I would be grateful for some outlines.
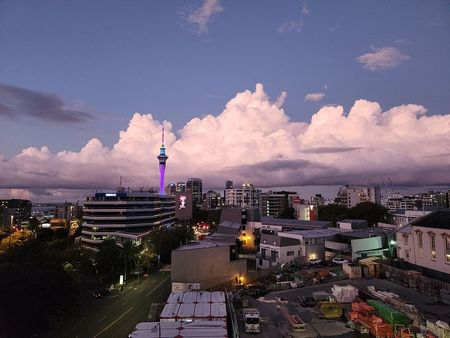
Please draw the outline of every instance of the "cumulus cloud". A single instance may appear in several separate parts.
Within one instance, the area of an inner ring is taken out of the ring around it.
[[[194,26],[198,33],[206,33],[208,30],[208,25],[214,16],[214,15],[223,11],[223,8],[220,3],[220,0],[204,0],[202,6],[194,10],[189,11],[185,12],[181,12],[181,15],[186,19],[188,23],[192,24]]]
[[[373,52],[370,52],[357,57],[357,61],[361,63],[365,69],[373,71],[390,69],[395,67],[404,61],[410,59],[410,56],[403,54],[400,50],[395,47],[383,47],[381,48],[372,48]]]
[[[309,123],[291,121],[283,108],[286,92],[271,100],[261,84],[257,84],[254,91],[247,90],[237,93],[227,104],[220,114],[194,118],[178,131],[173,131],[171,122],[155,120],[152,114],[134,113],[127,128],[120,133],[118,142],[111,148],[105,147],[99,139],[93,138],[79,151],[64,151],[55,153],[46,147],[25,149],[18,155],[10,159],[0,156],[0,188],[25,189],[35,194],[41,189],[54,192],[69,189],[116,188],[122,175],[125,187],[157,186],[159,171],[156,157],[159,152],[161,127],[165,126],[168,158],[166,182],[185,180],[189,177],[202,177],[205,186],[220,187],[225,179],[233,178],[237,182],[251,181],[259,187],[282,186],[344,184],[364,181],[368,184],[379,184],[389,178],[397,185],[438,184],[450,184],[450,156],[438,156],[450,153],[450,115],[427,115],[427,111],[422,105],[406,104],[383,110],[378,103],[365,100],[357,100],[347,113],[342,106],[325,106],[311,116]]]
[[[280,25],[278,29],[278,33],[296,32],[299,33],[302,31],[304,23],[302,18],[298,20],[290,20]]]
[[[53,94],[48,94],[6,84],[0,82],[0,116],[16,119],[23,117],[31,117],[47,121],[59,123],[80,123],[85,122],[93,118],[93,115],[76,107],[71,107],[65,103],[63,99]]]
[[[315,92],[313,93],[309,93],[305,95],[304,100],[307,101],[318,101],[322,99],[325,95],[325,93],[319,92]]]

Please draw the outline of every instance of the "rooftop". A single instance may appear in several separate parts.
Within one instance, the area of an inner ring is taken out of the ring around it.
[[[344,219],[338,222],[341,223],[366,223],[367,221],[368,220],[354,219]]]
[[[332,225],[332,222],[328,221],[311,221],[292,219],[286,219],[276,218],[265,216],[266,217],[261,217],[261,221],[263,225],[277,225],[285,227],[300,228],[316,227],[317,228],[327,228],[327,227]]]
[[[411,222],[411,226],[417,226],[430,228],[443,229],[450,230],[450,209],[445,210],[439,210],[431,213]]]
[[[302,236],[302,238],[319,238],[332,236],[337,234],[342,233],[343,230],[338,228],[327,228],[329,229],[325,229],[303,230],[295,230],[287,232],[278,232],[279,236],[288,237],[291,235],[295,235]]]
[[[177,248],[177,249],[174,250],[181,251],[192,250],[203,249],[228,246],[230,244],[225,243],[221,243],[214,241],[204,240],[202,241],[194,241],[187,244]]]
[[[290,246],[298,245],[300,244],[298,239],[297,239],[286,237],[263,233],[262,235],[261,233],[261,244],[265,244],[272,245],[279,247],[283,247]]]
[[[340,234],[347,237],[349,237],[359,239],[363,238],[367,238],[377,236],[379,236],[386,233],[390,233],[394,230],[390,228],[384,228],[372,227],[372,228],[357,230],[353,230],[348,232],[344,232]]]

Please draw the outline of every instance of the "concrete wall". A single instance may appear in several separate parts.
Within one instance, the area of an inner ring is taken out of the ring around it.
[[[289,246],[280,247],[266,244],[260,244],[260,249],[267,249],[266,250],[266,257],[269,259],[264,259],[261,257],[262,261],[260,265],[260,256],[256,260],[258,268],[268,268],[272,266],[284,264],[288,264],[294,262],[295,259],[299,257],[299,251],[300,247],[299,245]],[[275,251],[279,254],[275,261],[271,260],[271,251]],[[289,256],[286,254],[293,251],[294,255]]]
[[[191,249],[187,250],[172,250],[171,278],[172,282],[189,283],[200,283],[202,289],[208,288],[225,283],[230,281],[234,281],[236,277],[247,275],[247,264],[246,260],[238,260],[230,261],[230,251],[229,246],[216,246],[218,247]]]

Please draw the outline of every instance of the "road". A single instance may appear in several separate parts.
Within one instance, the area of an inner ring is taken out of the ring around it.
[[[170,292],[171,287],[170,280],[170,272],[160,271],[149,276],[149,278],[138,284],[136,280],[125,286],[122,292],[104,297],[106,298],[96,300],[77,318],[73,318],[64,325],[48,335],[48,337],[71,338],[85,338],[89,337],[98,338],[126,338],[138,322],[147,320],[150,309],[152,303],[160,303],[166,300]]]

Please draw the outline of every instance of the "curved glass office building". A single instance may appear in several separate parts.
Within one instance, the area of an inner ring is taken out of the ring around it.
[[[108,193],[103,192],[88,196],[83,208],[83,215],[82,246],[88,249],[97,250],[99,244],[106,238],[114,238],[119,245],[130,240],[138,244],[144,237],[148,236],[153,229],[161,227],[169,227],[175,223],[175,200],[174,196],[162,195],[153,192],[140,190],[136,191],[125,191],[123,189],[116,192]]]

